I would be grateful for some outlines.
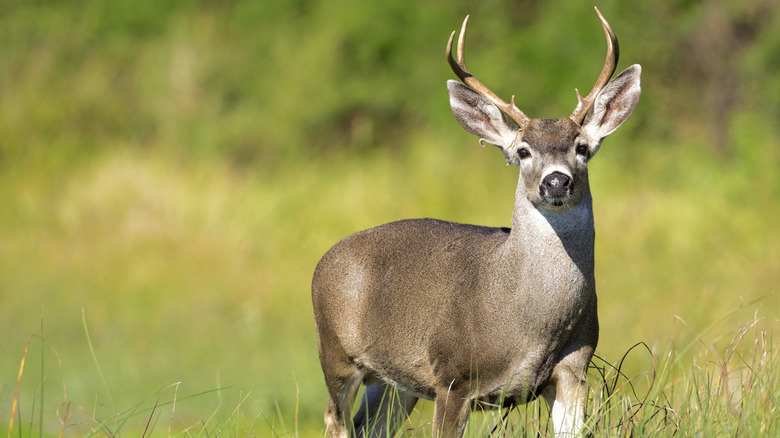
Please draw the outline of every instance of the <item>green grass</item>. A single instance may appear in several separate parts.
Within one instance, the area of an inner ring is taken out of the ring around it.
[[[777,361],[777,343],[765,329],[766,322],[775,327],[776,321],[754,318],[743,323],[723,339],[712,339],[712,333],[692,333],[685,345],[663,349],[652,349],[644,343],[635,344],[614,362],[596,355],[590,368],[586,427],[595,436],[772,436],[779,431],[780,371]],[[68,395],[62,360],[55,346],[38,333],[29,339],[22,355],[11,413],[6,424],[10,436],[116,436],[120,435],[169,436],[322,436],[323,430],[299,418],[300,386],[295,388],[296,403],[293,412],[284,412],[278,403],[266,412],[251,406],[252,394],[239,394],[238,399],[222,400],[222,387],[189,395],[180,390],[182,382],[175,382],[156,390],[140,400],[123,400],[128,393],[118,395],[116,404],[104,379],[98,352],[93,352],[93,366],[103,384],[108,406],[96,400],[90,404],[79,403]],[[468,436],[534,436],[551,434],[552,427],[545,403],[540,400],[510,409],[472,412],[466,431]],[[432,402],[419,403],[402,428],[401,436],[431,436]],[[199,418],[188,410],[199,399],[212,409]],[[637,374],[628,374],[624,365],[635,358],[641,363]],[[45,410],[44,393],[61,395],[57,403]],[[89,348],[93,348],[85,319],[84,336]],[[30,378],[31,369],[38,365],[42,374]],[[55,367],[46,363],[53,360]]]

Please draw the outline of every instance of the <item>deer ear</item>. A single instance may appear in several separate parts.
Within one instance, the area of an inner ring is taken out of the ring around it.
[[[455,80],[448,80],[447,85],[452,113],[463,128],[467,131],[496,146],[506,149],[512,144],[518,128],[506,119],[503,113],[489,100],[467,86]]]
[[[634,64],[623,71],[608,84],[597,96],[592,109],[586,117],[583,123],[583,128],[592,139],[600,141],[613,132],[627,120],[636,108],[641,94],[640,82],[641,68],[639,64]]]

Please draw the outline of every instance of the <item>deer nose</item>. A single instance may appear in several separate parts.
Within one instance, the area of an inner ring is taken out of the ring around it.
[[[554,197],[562,197],[569,193],[572,180],[568,175],[558,171],[554,171],[548,175],[543,179],[541,188],[547,196]]]

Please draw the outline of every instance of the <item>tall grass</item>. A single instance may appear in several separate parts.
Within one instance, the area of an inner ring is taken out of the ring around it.
[[[167,435],[209,436],[215,433],[238,436],[255,430],[254,422],[246,424],[240,418],[239,412],[246,397],[241,398],[236,405],[225,408],[217,405],[211,415],[194,420],[189,425],[176,418],[176,401],[187,406],[187,401],[220,392],[220,388],[195,394],[179,395],[180,382],[172,383],[160,389],[148,399],[128,403],[124,394],[119,397],[120,404],[115,403],[104,377],[101,364],[90,338],[85,316],[83,322],[85,340],[92,354],[93,364],[102,382],[104,391],[108,396],[110,410],[101,412],[97,405],[97,398],[91,405],[73,400],[68,396],[66,379],[63,372],[63,364],[55,346],[49,343],[42,333],[30,337],[21,356],[15,390],[9,418],[0,420],[0,424],[7,424],[8,437],[47,436],[116,436],[124,434],[147,436],[163,435],[155,430],[160,422],[167,423]],[[30,349],[35,340],[44,347],[37,358],[41,366],[41,373],[32,378],[24,380],[28,359],[37,359]],[[44,408],[44,391],[52,391],[51,385],[61,383],[61,392],[57,391],[59,398],[54,409]],[[58,375],[48,375],[44,364],[50,355],[57,360]],[[22,391],[28,382],[32,382],[32,391]],[[123,409],[115,409],[121,405],[129,406]],[[28,402],[27,394],[33,396]],[[192,415],[184,415],[185,420]]]
[[[598,385],[594,386],[593,409],[591,419],[595,432],[603,436],[667,436],[671,435],[694,436],[763,436],[780,428],[780,419],[776,412],[780,394],[773,384],[780,376],[775,357],[776,347],[768,333],[759,329],[759,320],[752,320],[742,325],[723,349],[717,349],[698,338],[691,342],[699,349],[691,345],[654,353],[645,344],[640,345],[651,356],[653,367],[642,374],[633,376],[625,375],[620,366],[622,359],[616,366],[606,365],[593,367],[599,376]],[[745,338],[751,330],[755,336]]]
[[[614,363],[596,355],[590,368],[586,429],[594,436],[773,436],[780,431],[780,368],[777,362],[777,343],[763,327],[767,320],[754,318],[742,324],[721,342],[708,338],[707,333],[694,333],[686,345],[659,350],[638,342]],[[30,338],[22,354],[11,413],[7,423],[8,436],[114,436],[123,435],[162,436],[321,436],[324,429],[314,427],[300,430],[297,402],[292,424],[285,423],[291,413],[282,412],[278,404],[270,412],[256,411],[246,403],[252,394],[243,395],[231,404],[215,403],[211,413],[200,418],[184,413],[192,399],[207,397],[220,389],[197,394],[179,395],[180,382],[172,383],[146,399],[128,404],[129,408],[100,414],[96,407],[73,400],[68,396],[60,358],[55,347],[40,334]],[[539,400],[504,410],[477,410],[471,413],[466,436],[543,436],[552,434],[551,421],[544,401]],[[402,427],[401,436],[431,436],[432,402],[419,403]],[[28,360],[40,360],[42,369],[48,357],[55,357],[60,374],[40,375],[37,381],[23,380]],[[55,409],[44,409],[43,393],[55,390],[58,382],[62,385],[61,398]],[[627,374],[622,365],[633,356],[640,356],[646,367],[636,374]],[[29,401],[20,388],[24,384],[33,386],[32,397]],[[37,356],[29,347],[37,342],[44,347]],[[94,358],[94,368],[101,369],[98,350]],[[85,338],[91,345],[85,319]],[[300,400],[300,389],[296,388],[295,400]],[[777,321],[769,325],[775,328]]]

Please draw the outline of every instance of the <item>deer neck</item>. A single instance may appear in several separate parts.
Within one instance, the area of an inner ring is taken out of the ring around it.
[[[506,249],[516,257],[526,260],[536,260],[542,263],[565,263],[570,259],[583,276],[589,277],[593,275],[595,235],[592,208],[592,197],[587,184],[579,202],[570,209],[553,211],[537,208],[527,199],[523,182],[518,183],[512,220],[512,227]]]

